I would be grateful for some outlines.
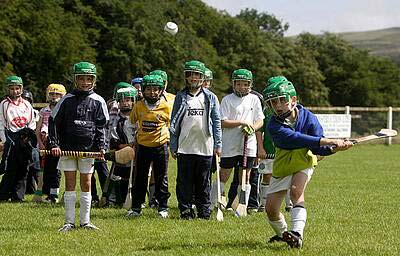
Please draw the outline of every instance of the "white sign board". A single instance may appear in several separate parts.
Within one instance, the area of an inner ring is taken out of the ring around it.
[[[351,136],[351,115],[349,114],[316,114],[317,117],[324,130],[324,136],[327,138],[350,138]]]

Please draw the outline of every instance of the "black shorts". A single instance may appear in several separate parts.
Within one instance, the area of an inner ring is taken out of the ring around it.
[[[220,163],[220,167],[226,169],[230,169],[236,167],[236,166],[243,167],[243,156],[239,155],[238,156],[230,157],[222,157]],[[247,164],[246,169],[252,169],[254,165],[255,157],[247,157]]]

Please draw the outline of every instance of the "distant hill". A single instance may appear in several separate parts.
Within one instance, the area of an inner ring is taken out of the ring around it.
[[[396,28],[391,28],[379,30],[375,30],[362,32],[353,32],[341,33],[338,35],[345,40],[351,43],[355,47],[367,50],[373,55],[386,56],[393,60],[400,65],[400,27],[394,27]]]

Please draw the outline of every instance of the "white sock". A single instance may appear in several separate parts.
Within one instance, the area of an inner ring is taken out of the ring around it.
[[[58,197],[59,192],[59,188],[50,188],[50,195],[56,195]]]
[[[80,195],[80,223],[81,225],[86,224],[90,222],[90,217],[91,199],[91,192],[81,192]]]
[[[225,183],[221,182],[220,183],[221,195],[224,195],[224,189]]]
[[[65,191],[64,196],[65,214],[65,223],[74,224],[75,224],[75,210],[76,196],[76,192],[74,191]]]
[[[150,203],[153,199],[155,192],[155,184],[151,184],[149,187],[149,197],[148,199]]]
[[[246,184],[245,187],[245,196],[246,208],[248,205],[248,203],[250,195],[251,190],[251,186],[250,184]]]
[[[269,185],[263,184],[261,184],[260,189],[260,205],[265,207],[267,195],[267,192]]]
[[[292,227],[292,231],[296,231],[297,232],[303,237],[303,234],[306,222],[307,216],[307,212],[305,208],[296,206],[291,210]]]
[[[278,236],[281,237],[282,237],[282,233],[285,231],[287,231],[287,224],[283,215],[280,212],[280,219],[276,221],[272,221],[270,219],[269,222],[270,225]]]

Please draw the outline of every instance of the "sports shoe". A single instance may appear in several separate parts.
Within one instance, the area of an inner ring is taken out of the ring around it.
[[[285,242],[282,237],[281,237],[277,235],[276,235],[272,237],[271,237],[268,242],[268,243],[281,242]]]
[[[168,218],[169,216],[168,210],[164,209],[166,210],[162,210],[158,212],[158,213],[161,218]]]
[[[250,214],[254,213],[258,213],[258,208],[247,208],[247,213]]]
[[[71,231],[74,229],[75,229],[75,225],[70,223],[66,223],[57,231],[64,233]]]
[[[142,215],[140,210],[134,209],[132,209],[128,211],[127,216],[129,218],[133,218],[140,217]]]
[[[81,228],[89,230],[101,230],[93,224],[89,222],[90,223],[82,224],[80,226]]]
[[[52,195],[50,195],[44,199],[43,202],[51,204],[55,204],[59,202],[58,196]]]
[[[283,241],[287,243],[291,248],[296,248],[300,249],[302,246],[302,238],[300,234],[298,232],[294,231],[285,231],[284,233],[283,231],[282,237]]]
[[[186,220],[191,220],[195,218],[194,210],[192,209],[188,209],[184,210],[182,213],[181,211],[180,217],[181,219]]]

